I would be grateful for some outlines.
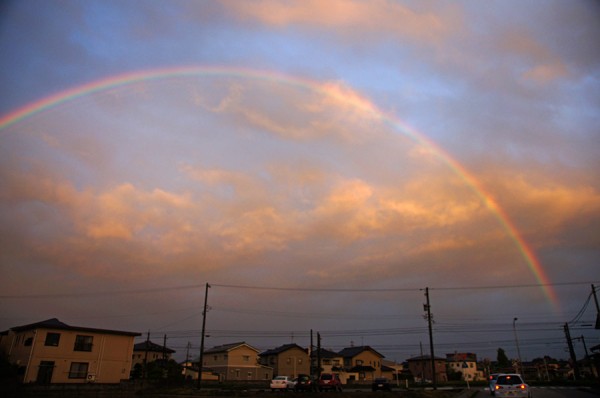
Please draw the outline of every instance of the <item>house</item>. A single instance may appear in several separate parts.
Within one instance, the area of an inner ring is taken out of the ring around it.
[[[92,328],[67,325],[55,318],[47,320],[22,326],[14,327],[3,333],[0,343],[0,347],[7,355],[9,361],[19,367],[19,375],[22,383],[83,383],[87,382],[106,383],[116,383],[129,378],[132,362],[134,338],[141,333]]]
[[[430,382],[433,380],[432,375],[432,365],[431,356],[424,355],[422,356],[414,357],[407,360],[410,373],[412,374],[415,382]],[[436,382],[444,382],[448,381],[446,370],[446,362],[445,358],[434,357],[435,365],[435,370]]]
[[[394,361],[386,360],[382,360],[381,372],[381,376],[389,379],[397,381],[401,379],[404,374],[405,370],[402,363],[398,363]]]
[[[339,353],[325,349],[321,348],[320,350],[314,350],[311,355],[312,369],[318,369],[317,363],[320,359],[320,373],[338,373],[343,372],[343,357]],[[344,384],[345,380],[340,373],[340,375]],[[318,374],[318,371],[314,372]]]
[[[139,364],[141,367],[146,363],[153,362],[158,360],[162,360],[167,361],[171,359],[171,355],[176,352],[176,351],[167,347],[163,345],[159,345],[149,340],[147,340],[140,343],[135,344],[133,348],[132,363],[132,368]]]
[[[349,375],[348,380],[357,380],[359,381],[372,380],[378,377],[382,377],[382,361],[384,356],[369,346],[359,346],[355,347],[348,347],[339,352],[339,355],[343,357],[343,364],[345,372],[356,375]]]
[[[221,381],[242,380],[271,380],[273,375],[273,368],[259,364],[258,357],[259,350],[243,342],[238,342],[230,344],[220,345],[204,351],[202,368],[209,368],[219,375]]]
[[[478,371],[476,354],[472,353],[460,353],[456,352],[451,354],[446,354],[447,367],[450,371],[462,373],[462,380],[469,381],[484,380],[483,372]]]
[[[273,368],[273,376],[278,376],[282,375],[296,377],[300,374],[310,374],[310,359],[306,350],[296,344],[286,344],[276,348],[265,351],[259,355],[261,364]]]
[[[182,374],[186,380],[198,380],[198,361],[193,361],[187,360],[179,364],[182,368]],[[220,378],[218,374],[207,368],[202,368],[202,381],[219,381]]]

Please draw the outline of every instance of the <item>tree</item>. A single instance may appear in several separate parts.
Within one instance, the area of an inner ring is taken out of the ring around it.
[[[510,361],[507,356],[505,352],[502,348],[498,348],[497,353],[497,358],[498,366],[501,368],[510,367]]]

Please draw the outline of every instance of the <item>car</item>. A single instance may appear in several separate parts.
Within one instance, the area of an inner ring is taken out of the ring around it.
[[[296,380],[296,383],[294,389],[296,391],[316,391],[317,389],[317,384],[315,380],[309,375],[303,374],[299,374]]]
[[[372,384],[372,391],[380,391],[378,390],[385,391],[391,391],[392,388],[389,379],[385,378],[375,378]]]
[[[321,391],[331,390],[342,392],[342,384],[338,374],[328,373],[322,373],[319,378],[318,383],[318,390]]]
[[[491,395],[495,395],[495,386],[497,378],[500,374],[501,373],[493,373],[488,376],[488,382],[489,390]]]
[[[495,396],[499,398],[502,397],[518,397],[531,398],[531,392],[529,387],[523,380],[520,374],[500,374],[497,378],[494,388]]]
[[[291,377],[285,376],[276,376],[276,377],[272,379],[270,385],[270,389],[273,391],[278,390],[282,390],[286,391],[294,388],[294,383]]]

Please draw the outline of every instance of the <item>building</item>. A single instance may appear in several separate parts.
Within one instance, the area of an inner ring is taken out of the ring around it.
[[[165,346],[156,344],[149,340],[147,340],[140,343],[135,344],[133,349],[132,360],[132,368],[139,364],[141,367],[146,363],[153,362],[159,360],[167,361],[171,359],[172,354],[176,352],[176,351]]]
[[[310,359],[306,350],[296,344],[287,344],[264,352],[259,355],[261,364],[273,368],[273,376],[287,376],[296,377],[300,374],[310,374]]]
[[[316,350],[312,352],[312,368],[314,369],[314,373],[319,373],[319,367],[321,373],[339,373],[343,383],[345,383],[345,379],[340,372],[343,372],[343,357],[339,353],[325,349],[321,348],[320,350]],[[316,365],[320,359],[320,367]]]
[[[257,380],[271,380],[273,375],[273,368],[259,364],[258,356],[259,350],[242,341],[237,343],[227,344],[214,347],[208,350],[204,351],[202,368],[208,368],[219,375],[221,381],[242,380],[246,381]]]
[[[372,380],[378,377],[382,377],[382,361],[384,356],[369,346],[358,346],[356,347],[348,347],[339,352],[339,355],[343,357],[343,364],[345,372],[348,373],[348,380],[357,380],[359,381]]]
[[[456,352],[451,354],[446,354],[446,359],[448,368],[450,371],[462,373],[462,380],[469,381],[484,380],[483,372],[477,370],[477,358],[475,353],[460,353]]]
[[[23,383],[83,383],[87,382],[106,383],[116,383],[129,378],[132,362],[132,355],[135,337],[141,333],[72,326],[53,318],[41,322],[15,327],[3,333],[0,342],[0,347],[7,355],[11,364],[17,364],[20,378]]]
[[[407,360],[408,364],[409,370],[413,377],[415,382],[432,382],[432,367],[431,356],[425,355],[422,356],[414,357]],[[436,382],[444,382],[448,381],[446,370],[446,359],[435,357],[435,370]]]

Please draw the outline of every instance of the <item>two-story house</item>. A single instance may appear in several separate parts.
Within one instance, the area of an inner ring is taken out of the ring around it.
[[[273,368],[273,376],[287,376],[296,377],[300,374],[309,374],[310,370],[310,363],[309,356],[306,350],[296,344],[287,344],[265,351],[259,355],[261,364]]]
[[[474,381],[478,380],[483,379],[483,373],[477,369],[477,359],[476,354],[472,353],[460,353],[456,352],[452,354],[446,354],[446,359],[448,368],[452,371],[462,373],[462,379],[466,381]]]
[[[221,381],[238,380],[271,380],[273,376],[273,368],[259,364],[258,357],[259,350],[244,342],[239,342],[217,346],[204,351],[202,368],[208,368],[219,375]]]
[[[339,353],[322,348],[319,350],[315,350],[312,352],[311,359],[314,370],[315,368],[315,373],[319,373],[319,369],[321,373],[336,373],[341,375],[339,376],[343,379],[342,382],[346,382],[345,381],[340,373],[343,372],[343,357]],[[316,365],[320,360],[320,366]]]
[[[356,347],[348,347],[339,352],[344,361],[344,369],[348,374],[348,379],[361,381],[374,379],[382,376],[382,361],[384,356],[369,346],[358,346]]]
[[[154,343],[149,340],[144,341],[134,345],[132,359],[132,367],[138,364],[142,366],[146,363],[153,362],[159,360],[163,360],[168,361],[171,357],[176,351],[165,346]]]
[[[432,365],[431,356],[425,355],[422,356],[414,357],[407,360],[409,369],[414,378],[414,382],[429,382],[433,380]],[[446,370],[446,359],[435,357],[434,361],[436,382],[444,382],[448,380]]]
[[[129,378],[131,367],[134,338],[141,333],[91,328],[68,325],[54,318],[40,322],[12,328],[3,334],[0,344],[0,348],[7,354],[9,361],[19,367],[19,375],[23,383],[83,383],[87,382],[108,383],[116,383]]]

